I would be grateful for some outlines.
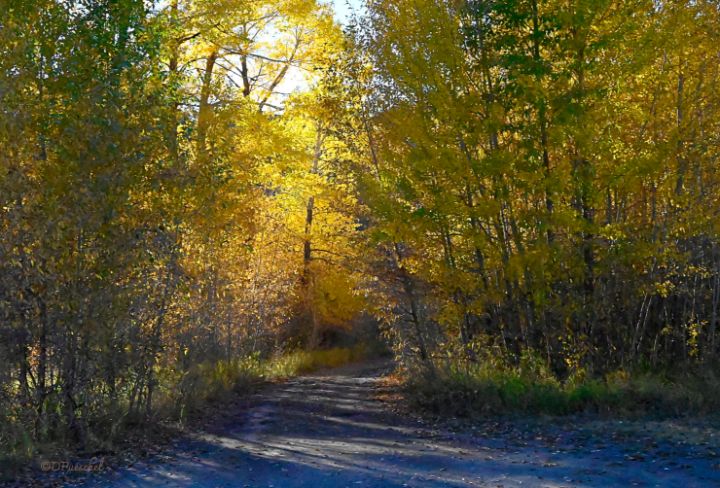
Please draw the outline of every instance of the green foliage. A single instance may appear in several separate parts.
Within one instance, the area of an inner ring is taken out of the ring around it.
[[[483,415],[501,415],[513,413],[563,415],[582,413],[592,413],[633,416],[638,415],[671,416],[710,413],[720,407],[720,380],[706,374],[688,373],[665,376],[655,373],[617,371],[598,379],[577,379],[572,377],[562,380],[549,373],[538,356],[526,353],[523,358],[532,357],[537,368],[528,369],[527,365],[505,362],[500,366],[496,363],[481,362],[470,365],[455,361],[443,363],[434,373],[408,374],[405,383],[406,398],[413,407],[435,415],[469,417]]]
[[[332,368],[344,365],[353,362],[358,361],[366,357],[366,348],[363,346],[357,346],[353,348],[336,348],[321,350],[312,350],[308,351],[302,350],[292,352],[281,356],[268,362],[264,368],[264,376],[271,378],[276,378],[291,377],[299,374],[311,372],[326,368]]]

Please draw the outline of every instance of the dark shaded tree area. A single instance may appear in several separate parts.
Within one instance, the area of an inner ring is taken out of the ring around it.
[[[357,83],[345,93],[357,103],[351,133],[364,136],[365,146],[356,148],[365,161],[358,171],[359,191],[371,221],[369,236],[385,250],[379,268],[391,266],[394,272],[384,280],[397,301],[387,312],[403,325],[392,328],[420,359],[435,354],[473,357],[477,345],[518,359],[524,350],[534,351],[561,373],[579,369],[600,373],[639,365],[674,366],[715,361],[717,350],[716,335],[720,292],[718,234],[718,132],[719,112],[718,29],[720,14],[716,1],[520,1],[373,1],[366,18],[353,27],[356,41],[350,77]]]

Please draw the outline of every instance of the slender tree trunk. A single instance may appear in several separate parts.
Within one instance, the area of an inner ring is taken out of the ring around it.
[[[551,220],[554,208],[553,194],[551,184],[551,166],[549,152],[548,134],[547,107],[546,101],[544,98],[539,101],[538,118],[544,175],[545,199],[545,205],[548,216],[548,220]],[[533,59],[535,63],[536,82],[542,85],[543,77],[539,69],[542,62],[540,47],[540,36],[539,17],[537,0],[533,0],[532,4],[533,42]],[[554,239],[554,235],[551,222],[548,221],[546,234],[548,243],[552,243]]]
[[[313,282],[312,271],[312,232],[314,213],[315,197],[311,195],[306,204],[306,213],[303,244],[303,269],[301,281],[305,303],[305,312],[310,322],[309,348],[315,348],[320,345],[321,337],[320,324],[316,313],[312,295],[312,286]],[[324,139],[324,135],[321,128],[318,128],[315,145],[311,170],[312,175],[318,174],[319,170],[319,165],[322,154]]]
[[[207,134],[213,113],[212,107],[209,102],[212,90],[213,71],[218,57],[218,51],[212,51],[206,60],[205,70],[203,76],[200,95],[197,125],[197,137],[196,141],[197,153],[197,159],[202,164],[206,163],[207,153]]]
[[[429,356],[423,330],[423,325],[419,308],[416,299],[415,286],[412,278],[406,269],[403,263],[403,257],[398,244],[393,242],[394,257],[402,286],[410,307],[410,317],[414,330],[418,347],[420,358],[424,364],[434,369]]]
[[[688,167],[687,159],[684,153],[683,127],[684,125],[684,87],[685,83],[684,66],[684,61],[682,56],[679,61],[678,70],[679,68],[676,93],[676,124],[677,132],[676,155],[678,170],[675,191],[676,195],[681,195],[684,189],[685,177]]]

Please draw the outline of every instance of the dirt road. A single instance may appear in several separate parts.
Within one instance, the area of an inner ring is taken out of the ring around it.
[[[252,399],[251,407],[238,412],[227,412],[223,420],[187,438],[178,439],[165,455],[153,457],[129,467],[88,478],[85,486],[98,487],[301,487],[438,487],[471,486],[504,487],[625,487],[634,486],[703,487],[720,486],[716,445],[700,440],[697,444],[681,441],[662,440],[635,433],[619,437],[616,423],[606,430],[595,425],[590,430],[562,424],[569,421],[545,421],[541,425],[486,428],[481,426],[471,435],[433,426],[389,410],[386,404],[376,399],[383,367],[376,364],[336,370],[325,374],[298,378],[266,389]]]

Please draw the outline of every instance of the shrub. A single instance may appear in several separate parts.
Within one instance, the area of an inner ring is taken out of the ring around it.
[[[466,364],[455,361],[447,361],[431,370],[406,372],[405,393],[410,405],[433,414],[464,417],[489,414],[524,413],[559,415],[587,412],[627,415],[647,414],[656,415],[675,415],[710,412],[720,406],[720,383],[714,375],[700,375],[686,372],[675,376],[648,372],[631,374],[626,371],[617,371],[600,378],[587,378],[584,373],[572,375],[564,380],[558,379],[542,361],[530,354],[524,354],[517,365],[497,361]]]

